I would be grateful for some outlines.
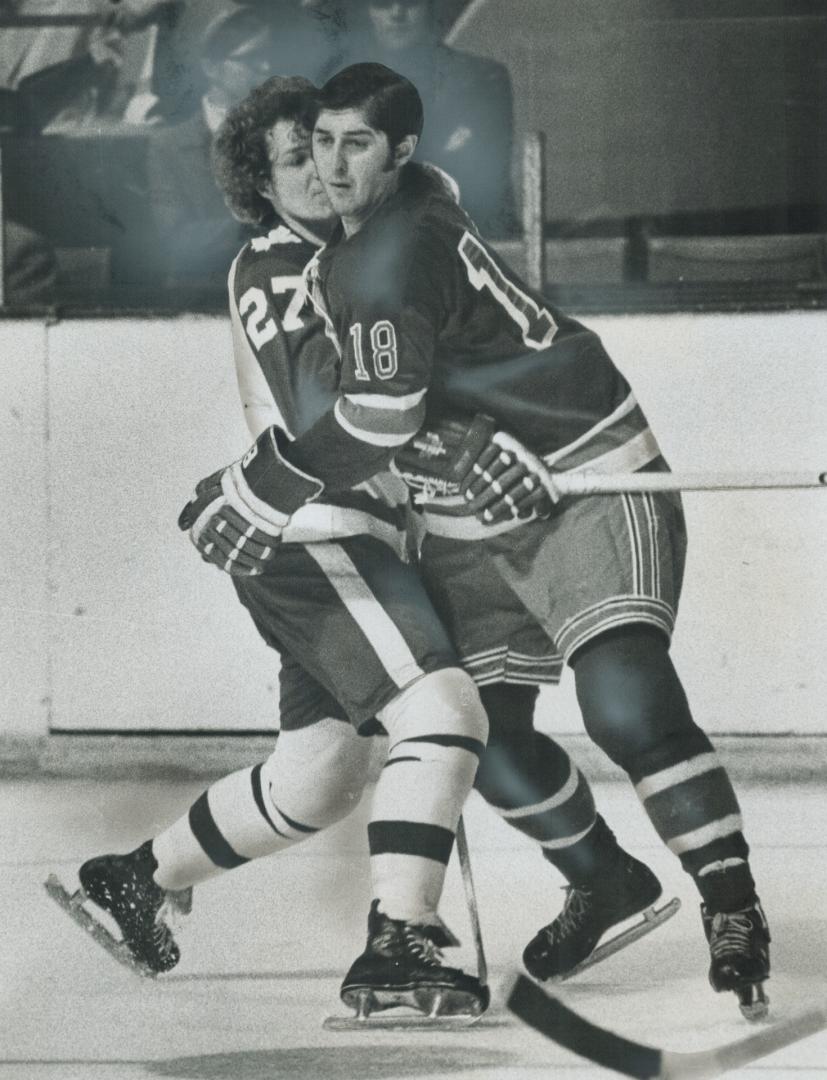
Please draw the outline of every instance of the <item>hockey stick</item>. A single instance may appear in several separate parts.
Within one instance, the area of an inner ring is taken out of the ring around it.
[[[487,986],[487,964],[484,950],[477,902],[470,861],[467,839],[463,817],[459,817],[456,833],[457,851],[474,942],[479,980],[483,986]]]
[[[822,488],[827,487],[827,472],[753,473],[702,471],[692,473],[672,472],[601,473],[587,470],[550,473],[552,485],[560,495],[585,495],[627,492],[745,490]]]
[[[666,1051],[627,1039],[584,1019],[523,975],[518,975],[508,996],[507,1007],[526,1024],[565,1048],[597,1064],[638,1080],[699,1080],[718,1076],[727,1071],[747,1064],[819,1031],[827,1026],[827,1010],[811,1010],[796,1014],[745,1038],[712,1049],[690,1052]]]

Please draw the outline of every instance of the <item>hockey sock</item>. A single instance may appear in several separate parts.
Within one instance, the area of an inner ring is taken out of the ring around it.
[[[199,797],[187,813],[153,840],[152,850],[158,864],[153,878],[165,889],[178,890],[198,883],[255,859],[289,847],[346,815],[359,801],[366,777],[369,757],[369,741],[358,736],[348,724],[328,718],[308,728],[280,733],[274,753],[267,761],[252,768],[245,768],[220,779]]]
[[[591,832],[596,821],[595,805],[588,783],[564,750],[547,736],[534,730],[533,717],[538,688],[533,686],[500,683],[482,687],[480,695],[489,719],[489,739],[474,786],[498,814],[510,825],[539,843],[544,855],[569,881],[582,880],[596,872],[605,859],[606,845],[601,834]]]
[[[459,669],[445,669],[419,679],[378,714],[389,736],[389,754],[376,786],[368,831],[373,892],[381,911],[391,918],[418,923],[430,922],[437,910],[458,819],[474,778],[487,736],[487,721],[473,681]]]
[[[656,831],[695,881],[702,895],[717,910],[734,910],[746,903],[754,890],[738,801],[727,774],[706,734],[693,721],[686,698],[669,656],[665,638],[658,633],[638,626],[598,637],[572,658],[577,691],[588,732],[610,757],[627,772]]]

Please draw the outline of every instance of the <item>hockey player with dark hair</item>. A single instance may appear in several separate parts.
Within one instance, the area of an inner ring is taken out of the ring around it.
[[[694,720],[668,651],[682,580],[685,538],[680,500],[670,495],[621,495],[555,502],[551,470],[666,470],[657,442],[628,384],[593,332],[556,309],[513,274],[487,245],[439,178],[411,162],[422,123],[421,104],[412,84],[380,64],[357,64],[337,74],[323,87],[312,147],[319,175],[342,224],[307,270],[312,297],[340,351],[339,393],[335,405],[283,450],[283,459],[335,492],[375,475],[426,423],[425,452],[401,460],[400,472],[419,484],[434,441],[453,446],[453,454],[424,490],[422,572],[465,665],[478,674],[492,657],[507,657],[516,640],[524,653],[571,665],[586,729],[597,744],[628,774],[655,829],[698,886],[711,957],[710,978],[715,990],[735,990],[748,1017],[766,1013],[763,985],[769,974],[769,934],[750,869],[737,797],[711,743]],[[204,509],[192,536],[204,557],[225,567],[243,557],[251,570],[266,571],[274,556],[259,527],[263,519],[279,528],[290,512],[269,435],[255,444],[269,465],[251,480],[259,515],[231,515],[218,499]],[[551,923],[526,947],[525,962],[538,979],[554,973],[560,958],[557,926]],[[563,923],[589,925],[602,892],[599,871],[573,888]],[[447,474],[461,479],[456,491],[431,497]],[[528,730],[502,723],[504,757],[513,752],[511,732]],[[469,597],[485,595],[485,619],[468,612]],[[443,439],[439,431],[459,422],[466,434]],[[392,117],[406,117],[403,136],[392,127]],[[492,417],[494,436],[486,434],[484,417]]]
[[[244,513],[262,504],[244,488],[258,454],[209,480],[181,517],[206,557],[228,571],[266,641],[281,653],[281,731],[274,754],[260,765],[233,773],[212,785],[177,822],[127,856],[99,856],[80,868],[85,895],[116,917],[132,956],[144,970],[168,971],[180,956],[163,914],[192,885],[309,837],[346,814],[358,801],[368,774],[368,738],[375,712],[391,733],[391,745],[369,831],[376,900],[369,919],[369,945],[343,986],[344,1000],[370,1008],[447,996],[447,1009],[480,1009],[487,1001],[485,987],[441,962],[437,946],[447,942],[435,912],[456,815],[478,752],[474,735],[432,731],[444,716],[474,708],[478,693],[453,670],[455,655],[417,578],[400,557],[404,545],[397,508],[408,496],[406,485],[389,474],[298,508],[285,526],[264,521],[272,551],[265,557],[253,532],[236,546],[230,540]],[[261,449],[260,460],[275,452],[274,438],[301,437],[339,398],[339,360],[322,318],[303,301],[301,270],[327,237],[335,219],[310,159],[308,83],[275,77],[255,90],[229,114],[215,146],[215,172],[235,215],[262,230],[239,254],[230,276],[230,302],[237,373],[247,422]],[[572,881],[599,864],[613,895],[585,936],[577,911],[569,911],[560,922],[559,974],[567,973],[590,954],[605,930],[652,905],[662,890],[647,868],[622,850],[596,810],[587,783],[565,753],[543,735],[530,732],[516,759],[480,770],[480,789],[510,823],[537,840],[549,859]],[[515,685],[500,705],[502,687],[483,686],[480,694],[488,712],[508,709],[517,722],[516,703],[533,701],[534,688]],[[415,730],[398,735],[393,708],[402,686],[402,700],[418,695]],[[466,756],[459,782],[450,761],[454,748]],[[273,462],[271,467],[296,483],[286,466]],[[214,529],[214,540],[204,541],[203,528]],[[541,659],[534,675],[549,674]]]

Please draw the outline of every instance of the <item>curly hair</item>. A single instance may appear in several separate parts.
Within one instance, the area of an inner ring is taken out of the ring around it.
[[[211,150],[213,174],[227,206],[236,219],[247,224],[259,225],[276,216],[272,204],[258,190],[270,180],[271,166],[266,135],[277,121],[284,120],[294,121],[311,131],[317,110],[317,89],[310,81],[301,77],[273,76],[254,89],[227,114],[218,131]]]

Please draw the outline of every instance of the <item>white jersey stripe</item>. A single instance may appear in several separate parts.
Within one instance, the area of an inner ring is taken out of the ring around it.
[[[741,815],[737,813],[729,815],[709,824],[676,837],[666,842],[672,852],[679,856],[687,852],[699,849],[714,841],[741,831],[743,826]]]
[[[343,395],[348,401],[361,407],[403,412],[414,408],[426,395],[427,387],[419,391],[403,396],[382,395],[373,393],[347,393]]]
[[[586,444],[602,431],[614,424],[636,408],[637,404],[634,394],[630,392],[626,399],[610,414],[599,421],[575,440],[554,452],[544,456],[544,460],[547,465],[553,465],[570,454],[575,450]]]
[[[567,472],[592,471],[609,474],[617,472],[637,471],[660,455],[660,449],[650,428],[647,427],[625,441],[620,445],[602,454],[563,471]],[[545,464],[551,464],[549,457],[558,458],[558,453],[544,457]]]
[[[373,445],[387,447],[403,446],[418,431],[418,425],[406,432],[389,434],[364,429],[351,424],[342,414],[341,399],[336,402],[334,409],[335,418],[339,425],[349,434],[359,440]]]
[[[643,801],[667,789],[720,767],[720,761],[716,752],[711,751],[699,755],[653,774],[644,778],[635,785],[635,790],[639,798]]]
[[[321,568],[370,644],[383,667],[396,685],[403,688],[424,674],[398,628],[386,612],[353,562],[341,546],[335,543],[305,544],[306,550]]]

